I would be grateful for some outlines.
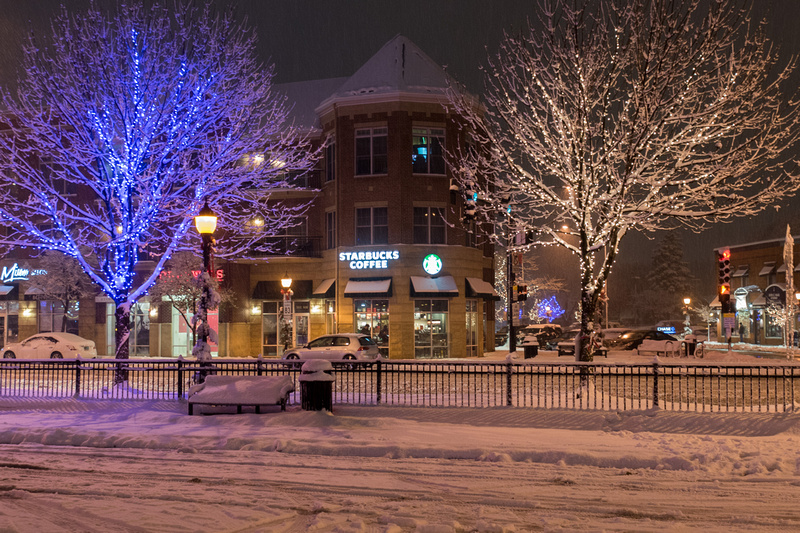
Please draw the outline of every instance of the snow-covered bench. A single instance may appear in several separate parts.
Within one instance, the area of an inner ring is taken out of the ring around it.
[[[557,346],[558,350],[558,356],[575,356],[575,341],[566,341],[564,342],[559,342]],[[593,356],[600,356],[607,358],[608,354],[608,349],[605,347],[599,347],[595,349]]]
[[[638,354],[640,355],[653,354],[657,356],[679,356],[681,347],[680,342],[669,340],[660,340],[644,339],[638,348]]]
[[[194,405],[237,406],[237,413],[241,413],[243,406],[253,406],[256,413],[260,413],[260,407],[267,405],[280,405],[285,412],[289,394],[295,390],[294,382],[289,375],[275,376],[208,375],[203,383],[192,386],[189,391],[188,404],[188,414],[193,415]]]

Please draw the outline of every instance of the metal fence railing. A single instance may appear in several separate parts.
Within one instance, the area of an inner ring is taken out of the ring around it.
[[[516,362],[385,360],[371,365],[360,363],[334,364],[333,403],[339,404],[432,407],[515,407],[620,410],[636,410],[658,408],[674,411],[723,412],[784,412],[800,407],[800,366],[792,363],[767,365],[680,364],[546,363]],[[245,359],[214,360],[211,369],[194,361],[167,359],[18,360],[2,359],[0,363],[0,397],[28,397],[102,399],[185,399],[199,375],[210,372],[228,375],[290,375],[295,381],[301,371],[298,365],[279,360]],[[299,387],[290,400],[294,404],[300,404]]]

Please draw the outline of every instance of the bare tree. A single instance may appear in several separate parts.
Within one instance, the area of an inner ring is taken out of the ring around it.
[[[41,273],[32,277],[29,286],[39,298],[59,302],[63,310],[63,316],[61,322],[61,331],[67,331],[68,316],[73,305],[81,299],[92,294],[93,283],[83,271],[77,260],[57,252],[46,251],[41,257],[38,267]]]
[[[264,238],[291,224],[306,205],[275,202],[269,191],[291,189],[291,178],[310,169],[317,155],[287,122],[289,107],[272,89],[273,71],[255,60],[255,35],[229,11],[216,12],[209,4],[177,4],[170,10],[156,1],[150,9],[134,2],[107,14],[93,3],[88,11],[71,15],[64,7],[52,24],[52,38],[42,40],[32,34],[24,50],[23,75],[14,94],[3,93],[7,121],[0,137],[0,215],[7,229],[0,242],[5,248],[36,247],[58,251],[76,259],[87,274],[116,304],[116,358],[128,358],[129,309],[154,283],[174,252],[200,246],[191,221],[206,201],[219,216],[217,255],[246,257],[270,250]]]
[[[798,102],[782,93],[796,60],[779,69],[776,50],[765,40],[764,28],[752,22],[747,0],[541,0],[541,18],[521,35],[506,35],[497,54],[488,59],[484,107],[452,90],[452,106],[466,121],[464,129],[477,149],[451,154],[451,163],[465,191],[477,190],[477,215],[491,221],[508,208],[511,223],[535,235],[532,246],[555,245],[568,249],[579,258],[581,293],[581,330],[586,340],[592,336],[594,314],[623,237],[632,229],[647,232],[684,226],[697,231],[708,223],[752,215],[779,202],[800,186],[792,155],[798,139]],[[593,359],[586,342],[575,358]],[[482,189],[476,176],[487,175],[489,184]]]
[[[174,255],[168,265],[169,270],[163,270],[154,286],[149,291],[150,296],[170,304],[178,313],[179,319],[184,321],[192,336],[192,347],[197,343],[197,320],[193,318],[203,291],[202,275],[203,271],[202,259],[187,252],[181,252]],[[214,301],[218,300],[222,304],[229,304],[233,302],[234,297],[231,291],[220,286],[216,279],[210,278],[211,287],[218,296]]]

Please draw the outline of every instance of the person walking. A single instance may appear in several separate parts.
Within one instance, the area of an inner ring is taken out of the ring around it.
[[[739,328],[739,336],[740,342],[744,342],[745,331],[745,327],[743,323],[740,323]]]

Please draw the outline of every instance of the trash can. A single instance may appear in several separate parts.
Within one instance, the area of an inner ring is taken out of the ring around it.
[[[309,360],[302,365],[301,374],[298,379],[301,391],[301,407],[303,410],[314,411],[326,410],[332,412],[332,397],[334,377],[332,373],[333,368],[331,363],[326,360]]]
[[[538,343],[527,343],[523,345],[524,359],[535,358],[538,354]]]
[[[696,336],[692,335],[687,335],[684,340],[685,353],[685,357],[694,356],[697,343]]]

